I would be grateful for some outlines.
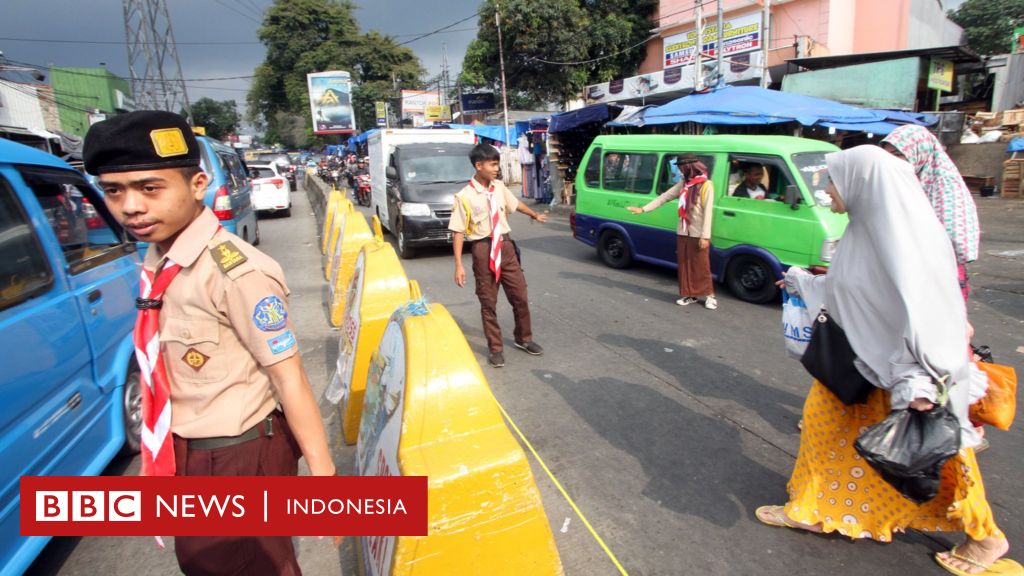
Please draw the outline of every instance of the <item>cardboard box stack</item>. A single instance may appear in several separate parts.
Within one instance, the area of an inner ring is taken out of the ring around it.
[[[1024,173],[1024,158],[1015,158],[1004,161],[1003,177],[1001,191],[1001,196],[1005,198],[1020,198],[1022,193],[1022,173]]]

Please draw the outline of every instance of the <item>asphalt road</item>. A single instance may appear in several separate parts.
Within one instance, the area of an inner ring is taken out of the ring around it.
[[[486,367],[486,348],[472,285],[460,289],[454,285],[452,257],[448,249],[425,250],[404,265],[408,276],[419,281],[428,299],[446,306],[459,323],[496,395],[628,574],[831,574],[870,575],[943,574],[930,555],[961,539],[957,534],[925,535],[911,531],[887,545],[762,526],[752,515],[758,505],[785,502],[785,486],[799,446],[797,423],[810,378],[784,351],[779,306],[740,303],[719,285],[719,310],[675,306],[675,272],[644,265],[619,271],[601,265],[593,249],[572,239],[566,216],[553,213],[547,224],[531,223],[519,214],[510,219],[528,280],[535,338],[547,350],[542,357],[531,357],[511,348],[512,317],[507,301],[499,303],[499,318],[506,333],[506,368]],[[1024,238],[1020,237],[1024,203],[978,198],[985,233],[982,260],[970,269],[976,290],[970,307],[978,342],[991,345],[998,360],[1024,370]],[[337,353],[337,333],[327,326],[317,232],[305,195],[299,192],[291,218],[261,219],[262,249],[282,262],[292,291],[290,303],[306,365],[318,393],[327,384]],[[98,574],[175,573],[174,555],[157,551],[149,539],[56,539],[33,569],[32,574]],[[1022,434],[1019,426],[1009,433],[990,431],[993,447],[980,457],[990,503],[1013,546],[1024,537],[1024,501],[1020,489]],[[567,575],[617,574],[614,564],[535,461],[534,472]],[[336,552],[324,540],[299,539],[300,561],[307,574],[355,574],[351,542]],[[340,469],[351,471],[352,448],[334,447]],[[134,461],[113,466],[109,473],[134,473]]]

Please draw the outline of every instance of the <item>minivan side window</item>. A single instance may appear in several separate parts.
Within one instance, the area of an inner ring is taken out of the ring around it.
[[[0,312],[47,290],[53,283],[53,274],[44,251],[35,231],[21,205],[7,181],[0,176]]]
[[[584,179],[586,186],[594,188],[600,188],[600,174],[601,156],[602,148],[596,148],[592,151],[584,173]]]
[[[676,165],[676,159],[684,153],[679,153],[675,154],[667,154],[664,156],[658,191],[656,192],[663,193],[682,180],[682,174]],[[708,169],[709,179],[713,173],[714,161],[714,157],[709,155],[698,155],[698,159]]]
[[[243,187],[246,181],[246,175],[239,157],[233,153],[226,153],[222,156],[226,165],[226,170],[230,173],[236,189]]]
[[[649,194],[653,188],[657,169],[658,155],[653,153],[613,152],[606,152],[604,156],[603,169],[603,186],[604,190],[620,191],[643,194]]]
[[[730,173],[729,186],[727,194],[732,197],[745,200],[755,197],[764,200],[775,200],[780,201],[785,198],[786,187],[794,184],[790,172],[781,158],[774,156],[746,155],[730,154]],[[752,190],[746,180],[746,175],[749,170],[752,174],[752,178],[755,182],[755,186]],[[757,183],[758,166],[760,170],[761,178]]]
[[[78,274],[123,255],[124,233],[107,209],[98,192],[76,172],[65,170],[30,167],[24,167],[19,170],[23,178],[33,191],[63,250],[71,274]]]

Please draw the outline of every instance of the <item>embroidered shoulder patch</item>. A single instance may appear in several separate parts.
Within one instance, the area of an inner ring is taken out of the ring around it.
[[[278,336],[267,340],[271,352],[276,355],[284,352],[296,346],[296,341],[291,330],[288,330]]]
[[[252,317],[255,325],[262,331],[271,332],[280,330],[286,326],[287,312],[286,308],[282,300],[276,296],[270,296],[262,299],[255,307]]]
[[[216,263],[222,272],[226,273],[243,263],[247,261],[247,257],[236,248],[231,241],[226,241],[210,249],[210,253]]]

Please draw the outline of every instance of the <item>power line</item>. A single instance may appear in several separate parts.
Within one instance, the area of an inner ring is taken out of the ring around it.
[[[213,78],[185,78],[181,81],[192,82],[219,81],[226,80],[253,79],[256,75],[246,75],[242,76],[217,77]],[[97,74],[77,71],[56,67],[54,68],[65,74],[93,77],[103,77],[105,74]],[[48,71],[49,67],[31,63],[17,61],[9,58],[5,58],[6,61],[23,66],[34,68],[43,71]],[[140,80],[151,82],[159,82],[163,79],[157,78],[141,78]]]
[[[30,38],[5,37],[0,37],[0,40],[6,41],[42,43],[86,44],[109,45],[125,45],[128,41],[109,41],[87,40],[48,39]],[[179,46],[185,45],[188,46],[229,45],[238,45],[261,44],[263,42],[255,41],[214,41],[210,42],[175,42]],[[137,44],[152,44],[154,43],[140,42]]]
[[[647,43],[654,39],[661,37],[655,33],[642,41],[629,47],[614,53],[607,55],[587,60],[574,62],[555,62],[542,59],[527,55],[526,58],[532,60],[552,65],[558,65],[567,66],[587,64],[614,57],[623,53],[627,52]]]
[[[480,12],[478,11],[467,17],[448,25],[430,32],[423,34],[405,42],[399,43],[398,46],[403,46],[436,34],[449,29],[457,25],[479,16]]]
[[[224,7],[249,20],[258,24],[263,24],[260,21],[248,14],[238,9],[233,6],[226,3],[222,0],[214,0],[215,2]]]

